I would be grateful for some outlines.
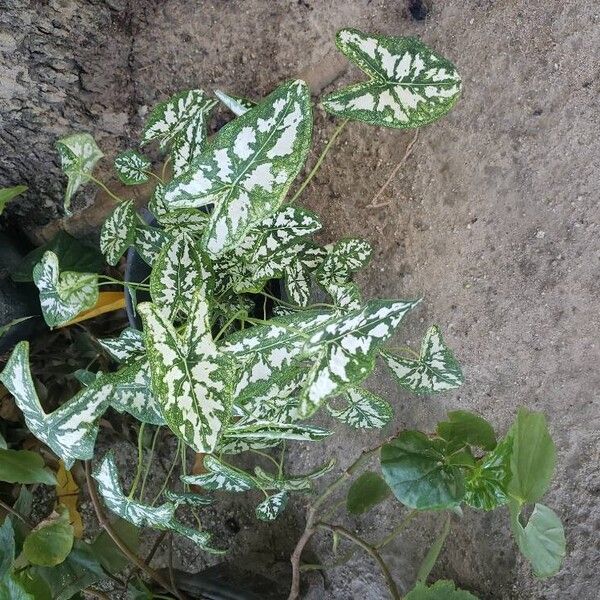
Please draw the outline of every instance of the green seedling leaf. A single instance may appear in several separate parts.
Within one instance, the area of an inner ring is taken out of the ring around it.
[[[145,347],[142,332],[138,330],[128,327],[123,330],[117,338],[112,338],[98,339],[99,344],[108,352],[110,356],[118,362],[124,362],[130,359],[139,357],[145,353]]]
[[[445,522],[442,530],[429,549],[420,566],[417,576],[417,581],[423,584],[425,584],[434,566],[437,561],[446,539],[450,531],[450,517],[448,517]]]
[[[40,292],[40,302],[44,318],[49,327],[53,328],[65,324],[83,311],[92,308],[96,304],[98,297],[98,283],[96,274],[69,272],[60,272],[58,258],[53,252],[47,251],[40,262],[34,267],[33,274],[34,282]]]
[[[210,98],[200,89],[194,89],[176,94],[168,100],[157,105],[152,111],[148,118],[142,134],[141,144],[145,144],[153,140],[158,141],[161,149],[165,150],[169,144],[175,144],[179,136],[185,133],[201,113],[208,113],[218,102]]]
[[[263,422],[250,422],[238,421],[227,428],[223,433],[224,441],[235,439],[254,439],[265,440],[269,439],[282,440],[318,441],[330,436],[332,432],[323,428],[314,426],[295,423]]]
[[[265,490],[294,491],[306,491],[312,489],[312,482],[317,479],[330,472],[335,467],[335,459],[331,460],[313,471],[303,475],[279,477],[266,472],[260,467],[255,467],[255,478],[260,487]]]
[[[232,112],[237,116],[241,116],[256,105],[257,103],[242,97],[228,94],[220,90],[215,90],[215,94],[222,103]]]
[[[437,430],[438,436],[457,445],[461,444],[475,446],[479,447],[485,450],[493,450],[496,445],[496,437],[493,427],[484,419],[474,413],[467,411],[459,410],[448,412],[449,420],[438,423]]]
[[[347,511],[353,514],[361,514],[369,510],[386,499],[391,494],[391,490],[384,480],[377,474],[373,472],[367,471],[357,478],[349,488],[346,503]]]
[[[289,496],[286,490],[275,494],[267,498],[256,507],[255,512],[257,518],[263,521],[274,521],[285,509]]]
[[[421,432],[407,431],[401,433],[393,440],[381,448],[381,467],[384,478],[398,500],[406,506],[421,510],[433,510],[459,506],[464,496],[464,478],[460,466],[447,464],[446,443],[439,439],[431,439]]]
[[[55,513],[48,519],[43,522],[28,535],[23,544],[23,553],[26,559],[32,564],[49,567],[53,567],[63,562],[71,551],[74,540],[74,527],[70,524],[68,510],[61,506],[59,513]]]
[[[136,226],[135,231],[134,247],[141,257],[148,265],[153,266],[159,255],[162,249],[169,241],[173,237],[168,233],[160,229],[146,226]]]
[[[547,491],[554,471],[556,456],[556,450],[549,433],[545,417],[542,413],[530,411],[521,407],[517,413],[517,417],[511,431],[513,441],[510,465],[512,476],[508,488],[509,493],[522,504],[537,502]]]
[[[61,159],[61,164],[63,172],[68,176],[68,182],[64,200],[64,208],[67,215],[70,215],[70,206],[72,198],[81,185],[88,182],[96,164],[104,155],[97,145],[94,139],[90,134],[84,133],[78,133],[61,139],[56,142],[56,148]]]
[[[357,238],[339,240],[329,251],[320,265],[316,272],[316,278],[323,286],[327,287],[331,285],[342,285],[348,282],[351,278],[354,272],[364,267],[370,259],[372,253],[372,249],[369,243],[365,240]]]
[[[13,563],[15,556],[15,545],[14,532],[11,520],[5,517],[4,522],[0,528],[0,582],[8,574],[11,572]]]
[[[339,410],[328,405],[328,410],[332,416],[352,427],[357,428],[380,428],[386,425],[390,421],[393,416],[393,410],[391,406],[387,401],[363,388],[359,387],[348,388],[343,394],[343,397],[347,403],[345,407]]]
[[[207,259],[197,251],[192,238],[186,234],[179,234],[165,245],[154,263],[150,280],[150,292],[153,302],[164,311],[171,321],[188,314],[195,292],[201,288],[206,292],[211,282],[210,265]]]
[[[29,369],[28,342],[20,342],[14,349],[0,377],[2,382],[14,397],[17,405],[23,413],[27,427],[35,437],[50,447],[63,461],[67,469],[71,469],[76,459],[87,460],[92,458],[98,429],[97,421],[107,408],[112,390],[112,385],[103,379],[99,379],[81,391],[72,399],[49,414],[45,413],[39,401]]]
[[[15,269],[11,271],[11,278],[18,282],[33,282],[33,270],[36,264],[41,261],[46,251],[52,251],[59,258],[59,267],[61,272],[70,271],[81,273],[99,273],[104,266],[104,257],[95,246],[87,245],[61,229],[51,241],[35,249],[26,255]]]
[[[398,128],[416,128],[438,120],[452,108],[458,99],[461,87],[461,79],[453,64],[427,47],[416,38],[391,37],[365,34],[355,29],[342,29],[337,33],[336,44],[339,50],[369,76],[369,81],[360,82],[332,93],[323,100],[323,105],[328,112],[343,117],[367,122],[374,125]]]
[[[477,462],[475,468],[468,471],[465,482],[465,502],[471,506],[488,511],[507,504],[509,500],[507,493],[508,485],[511,477],[510,464],[512,445],[512,438],[508,435],[490,452]]]
[[[213,204],[214,208],[203,238],[203,243],[210,255],[216,257],[233,248],[242,240],[251,227],[276,211],[292,183],[304,164],[310,144],[312,125],[309,89],[303,82],[293,81],[279,87],[258,105],[223,127],[186,172],[167,185],[164,198],[170,208],[190,208]]]
[[[132,150],[128,150],[119,154],[116,158],[114,164],[116,170],[120,181],[126,185],[138,185],[147,182],[149,178],[149,173],[151,170],[151,161],[137,152]]]
[[[300,411],[303,416],[310,416],[318,409],[323,400],[363,381],[373,370],[375,362],[375,353],[381,344],[391,337],[406,313],[418,303],[418,301],[373,300],[367,303],[363,309],[338,316],[333,319],[308,339],[303,350],[304,355],[315,361],[309,373],[306,386],[300,397]]]
[[[56,479],[53,473],[47,468],[41,456],[34,452],[23,450],[0,449],[0,481],[4,481],[10,483],[18,483],[27,484],[40,483],[48,485],[56,485]]]
[[[6,188],[0,188],[0,216],[5,210],[7,204],[16,197],[24,193],[29,187],[22,185],[12,187]]]
[[[554,511],[544,505],[536,503],[533,511],[525,528],[521,525],[518,505],[511,504],[511,527],[520,551],[531,564],[536,576],[542,578],[550,577],[559,571],[566,552],[566,544],[564,531],[561,521]]]
[[[160,407],[163,418],[174,433],[198,452],[212,452],[216,447],[223,425],[229,418],[232,401],[232,391],[235,374],[233,360],[216,348],[211,334],[208,305],[202,294],[198,293],[194,299],[184,338],[180,337],[171,323],[155,305],[148,303],[141,304],[138,308],[143,320],[145,340],[152,378],[152,389]]]
[[[167,489],[166,489],[163,494],[168,501],[173,503],[177,506],[192,506],[196,507],[209,505],[215,502],[213,498],[190,492],[177,492]]]
[[[396,377],[399,384],[403,387],[417,394],[429,394],[454,389],[462,385],[464,380],[462,372],[452,353],[445,344],[438,327],[433,325],[427,332],[423,340],[419,359],[417,360],[402,357],[386,352],[382,352],[383,359]]]
[[[418,581],[416,587],[405,596],[403,600],[478,600],[477,597],[466,591],[458,589],[452,581],[444,580],[436,581],[432,586],[428,586]]]
[[[207,490],[222,490],[232,492],[242,492],[257,488],[256,480],[249,474],[245,472],[219,460],[213,456],[208,455],[204,457],[203,464],[209,473],[198,475],[188,475],[181,478],[183,482],[201,487]]]
[[[109,265],[116,265],[122,256],[136,239],[136,234],[137,230],[136,226],[137,218],[132,199],[119,204],[111,213],[102,226],[100,236],[100,247]]]

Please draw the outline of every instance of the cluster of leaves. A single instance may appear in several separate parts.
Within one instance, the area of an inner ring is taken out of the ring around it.
[[[384,347],[417,300],[363,300],[353,277],[369,260],[372,248],[362,239],[346,239],[320,247],[311,236],[322,227],[316,214],[284,201],[297,175],[302,171],[311,144],[312,122],[310,93],[304,82],[291,80],[257,103],[218,92],[218,98],[237,116],[209,139],[206,125],[217,102],[198,89],[177,94],[151,111],[140,144],[156,142],[167,157],[160,176],[152,171],[152,162],[137,150],[127,150],[114,160],[119,179],[128,186],[158,180],[147,207],[156,219],[150,225],[138,215],[132,199],[120,201],[102,226],[100,248],[108,264],[115,266],[130,247],[152,268],[148,282],[124,283],[143,322],[142,331],[128,327],[118,337],[98,340],[113,361],[110,370],[80,373],[81,391],[50,414],[43,409],[30,372],[27,342],[17,344],[0,377],[22,411],[28,430],[70,468],[79,460],[97,459],[93,475],[106,508],[133,527],[148,527],[185,536],[207,552],[223,552],[212,544],[209,532],[185,526],[174,514],[180,506],[201,507],[212,500],[190,491],[190,485],[237,493],[258,491],[257,518],[270,522],[284,511],[290,494],[310,492],[318,479],[334,468],[331,460],[308,474],[285,473],[283,452],[288,441],[320,441],[333,432],[306,422],[323,408],[347,428],[383,428],[393,417],[392,404],[363,387],[379,357],[404,389],[422,395],[454,389],[464,381],[460,368],[435,325],[427,331],[419,353],[399,353]],[[382,449],[382,471],[398,500],[421,510],[455,507],[462,502],[487,510],[510,502],[517,539],[527,557],[537,556],[540,527],[547,525],[548,510],[539,504],[525,529],[518,519],[522,504],[538,500],[544,485],[531,492],[531,473],[525,471],[520,420],[505,441],[496,444],[493,430],[477,417],[455,412],[434,438],[407,431]],[[325,97],[323,106],[335,115],[396,128],[418,127],[438,119],[452,107],[460,93],[460,79],[453,65],[414,39],[371,36],[347,28],[338,34],[337,46],[371,78]],[[181,482],[166,481],[160,505],[122,487],[114,455],[94,456],[99,420],[109,407],[132,415],[143,427],[167,427],[180,444],[203,456],[204,472],[181,476]],[[49,327],[62,327],[98,303],[99,286],[116,282],[99,271],[68,267],[55,248],[45,248],[29,273],[39,290],[43,315]],[[68,180],[65,209],[80,186],[95,179],[91,173],[103,154],[89,134],[79,133],[60,140],[57,145]],[[62,565],[73,556],[73,534],[67,511],[59,509],[50,521],[30,534],[45,539],[58,530],[51,557],[39,562],[34,543],[25,542],[16,563],[9,550],[7,564],[20,564],[20,555],[34,565]],[[257,465],[252,473],[231,464],[241,452],[257,452],[276,447],[283,449],[273,471]],[[25,586],[9,567],[4,572],[4,586]],[[354,488],[355,502],[372,505],[374,500]],[[136,305],[136,290],[149,291],[150,301]],[[272,297],[273,280],[285,283],[279,295]],[[1,534],[9,540],[13,521],[6,520]],[[472,445],[489,452],[481,458],[471,450]],[[540,575],[550,571],[533,560]],[[382,485],[361,479],[368,489]],[[7,481],[31,483],[15,475]]]

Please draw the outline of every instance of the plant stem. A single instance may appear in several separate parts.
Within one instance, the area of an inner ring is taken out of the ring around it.
[[[328,530],[343,536],[350,540],[370,554],[378,564],[383,574],[390,592],[391,597],[395,600],[401,600],[400,594],[388,567],[376,548],[348,530],[340,526],[320,522],[316,524],[317,528]]]
[[[225,332],[230,325],[241,316],[245,315],[247,311],[243,310],[239,310],[241,311],[238,311],[228,320],[217,334],[214,339],[215,342],[218,341]]]
[[[161,172],[161,180],[164,181],[166,173],[166,169],[171,160],[171,156],[169,155],[163,164],[163,166]]]
[[[308,184],[318,171],[325,157],[328,153],[336,139],[341,133],[350,119],[344,119],[336,129],[329,140],[315,164],[302,184],[290,201],[290,203],[294,203],[296,199],[300,196]]]
[[[105,184],[91,175],[88,175],[89,179],[104,190],[109,196],[119,203],[123,201],[120,197],[116,196]]]
[[[137,442],[138,455],[136,471],[134,479],[132,483],[128,497],[130,499],[132,499],[137,488],[141,475],[142,471],[143,457],[143,436],[146,423],[142,422],[139,428],[138,435],[138,444]]]
[[[153,172],[151,171],[143,171],[148,175],[149,175],[157,180],[158,183],[162,184],[164,183],[162,178]]]
[[[111,524],[102,510],[97,491],[91,477],[89,461],[84,461],[86,481],[91,501],[99,523],[116,545],[124,556],[151,579],[152,579],[168,592],[172,594],[179,600],[186,600],[184,595],[181,594],[176,588],[172,588],[168,581],[158,572],[145,564],[143,560],[129,549],[114,530]]]
[[[154,543],[152,548],[144,561],[146,565],[150,565],[153,558],[165,537],[167,533],[167,530],[163,530],[157,538]]]
[[[266,453],[255,449],[250,449],[250,452],[263,457],[267,459],[273,463],[278,470],[279,468],[279,462],[277,461],[272,457]]]
[[[374,544],[374,547],[378,549],[384,548],[387,545],[400,533],[405,530],[407,526],[418,513],[420,511],[412,510],[388,535],[378,542]]]
[[[8,504],[1,500],[0,501],[0,507],[4,508],[8,512],[13,515],[25,524],[29,529],[33,529],[33,524],[28,521],[25,517]]]
[[[150,451],[150,455],[147,461],[147,466],[145,471],[139,496],[140,500],[143,498],[147,479],[148,477],[154,456],[155,448],[158,437],[162,426],[158,425],[153,437]]]
[[[173,471],[177,463],[180,454],[181,440],[178,438],[177,446],[174,457],[166,477],[161,488],[152,501],[150,505],[153,506],[161,495],[162,495],[164,491],[167,486]]]

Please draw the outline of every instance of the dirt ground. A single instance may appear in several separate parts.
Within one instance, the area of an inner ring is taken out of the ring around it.
[[[520,405],[546,412],[559,453],[556,480],[545,501],[557,511],[565,525],[569,552],[562,571],[549,581],[535,581],[511,540],[506,511],[491,515],[467,511],[447,542],[435,575],[448,577],[483,599],[595,600],[600,587],[599,508],[600,377],[599,306],[600,212],[597,195],[600,190],[600,5],[594,0],[435,0],[405,3],[399,0],[180,0],[121,2],[98,3],[113,45],[97,49],[112,56],[119,79],[111,82],[111,69],[87,68],[103,82],[95,99],[94,78],[88,75],[84,93],[94,117],[87,125],[111,151],[125,149],[138,136],[142,119],[152,105],[177,90],[193,87],[219,88],[259,99],[284,79],[301,75],[318,93],[353,80],[359,74],[336,54],[333,40],[337,28],[350,25],[371,32],[417,36],[455,62],[464,81],[464,96],[447,118],[421,131],[408,161],[375,208],[367,207],[414,135],[350,123],[306,193],[304,204],[323,215],[326,240],[348,235],[365,236],[376,248],[372,263],[361,279],[367,296],[425,298],[420,309],[408,319],[404,340],[416,345],[428,325],[438,323],[465,369],[466,383],[457,394],[421,399],[398,392],[391,379],[378,371],[370,386],[395,401],[396,421],[380,434],[382,438],[403,427],[430,429],[446,410],[459,407],[477,410],[504,431]],[[229,530],[235,559],[247,541],[254,552],[286,556],[303,523],[302,503],[297,501],[281,523],[256,528],[249,504],[237,499],[226,501],[213,520]],[[347,565],[314,579],[314,598],[376,600],[387,596],[375,564],[360,554]],[[441,523],[441,518],[422,517],[415,528],[390,545],[385,555],[403,592],[412,584],[420,561]],[[317,455],[300,445],[289,467],[301,469],[333,454],[343,467],[365,447],[377,445],[376,434],[342,432],[324,445]],[[391,527],[404,513],[396,503],[387,502],[366,518],[346,522],[365,531]],[[318,150],[333,132],[336,123],[317,109],[314,139]],[[44,218],[30,219],[25,208],[17,213],[33,239],[44,238]],[[50,2],[55,18],[73,18],[77,2]],[[177,557],[187,569],[204,560],[182,546]],[[324,538],[311,547],[316,556],[326,559],[330,542]],[[108,146],[116,130],[118,147]]]

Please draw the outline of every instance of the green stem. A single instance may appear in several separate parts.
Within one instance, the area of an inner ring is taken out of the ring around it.
[[[120,203],[124,201],[122,199],[116,195],[102,182],[91,175],[88,175],[89,179],[104,190],[108,195],[116,201]]]
[[[165,183],[164,182],[162,178],[151,171],[145,171],[143,172],[147,174],[154,178],[161,184]]]
[[[181,441],[178,437],[177,443],[177,447],[170,467],[166,477],[159,491],[153,499],[150,505],[153,506],[155,505],[159,497],[162,495],[168,484],[174,469],[178,461],[180,455]]]
[[[133,498],[135,492],[141,476],[142,471],[143,455],[143,435],[146,423],[142,422],[139,428],[138,435],[138,441],[137,445],[138,451],[138,457],[136,471],[135,476],[128,496],[129,500]]]
[[[312,169],[298,190],[294,195],[290,201],[290,203],[294,203],[296,200],[302,193],[308,184],[318,171],[325,157],[328,153],[336,139],[341,133],[350,119],[344,119],[336,129],[320,155]]]
[[[246,310],[240,310],[235,313],[225,324],[217,334],[213,340],[218,341],[232,323],[240,317],[246,315]]]
[[[161,172],[161,179],[164,181],[166,173],[166,169],[171,160],[171,156],[168,156],[163,165]]]
[[[384,548],[387,545],[400,533],[405,530],[408,525],[417,515],[420,512],[416,510],[412,510],[390,533],[381,540],[373,545],[378,549]]]
[[[277,469],[279,469],[279,463],[272,457],[266,453],[255,449],[250,449],[250,453],[251,452],[264,458],[268,459],[270,462],[274,464]]]
[[[150,470],[152,462],[154,456],[155,448],[158,437],[161,430],[161,426],[157,426],[156,430],[153,437],[149,456],[147,462],[146,468],[142,482],[139,498],[142,500],[144,493],[147,480]]]
[[[284,439],[282,443],[280,458],[278,466],[278,477],[281,479],[283,476],[283,468],[285,456],[286,446],[286,439]]]

